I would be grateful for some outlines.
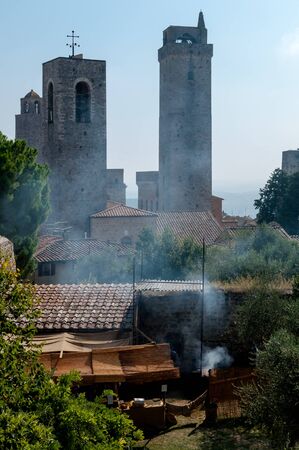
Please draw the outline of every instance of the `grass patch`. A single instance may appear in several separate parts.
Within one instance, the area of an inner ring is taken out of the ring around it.
[[[261,280],[255,277],[241,277],[236,279],[224,282],[225,281],[214,281],[210,283],[215,289],[220,289],[226,292],[241,293],[246,293],[257,287],[258,285],[265,284],[265,281],[261,279]],[[286,279],[282,277],[277,277],[271,281],[267,281],[267,285],[270,289],[278,292],[284,294],[292,292],[292,279]]]

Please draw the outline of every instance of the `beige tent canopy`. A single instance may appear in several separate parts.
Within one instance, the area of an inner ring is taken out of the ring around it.
[[[134,382],[138,383],[167,380],[175,378],[179,378],[179,369],[174,367],[170,354],[170,349],[169,344],[148,344],[144,345],[133,345],[113,347],[91,349],[91,351],[66,351],[61,355],[61,349],[56,352],[44,353],[40,357],[42,362],[48,370],[53,371],[54,377],[76,370],[80,373],[84,383],[89,384],[107,382]]]
[[[42,353],[59,353],[61,358],[63,353],[64,352],[73,352],[88,353],[95,349],[111,347],[116,347],[128,345],[130,340],[130,336],[127,332],[120,340],[118,331],[106,331],[108,332],[92,333],[60,333],[48,335],[39,335],[34,338],[33,343],[42,346]]]

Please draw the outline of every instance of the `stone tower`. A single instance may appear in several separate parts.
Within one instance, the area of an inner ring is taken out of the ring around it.
[[[292,175],[299,172],[299,149],[295,150],[291,150],[283,151],[282,154],[282,170],[288,175]]]
[[[160,106],[159,139],[159,210],[166,211],[206,211],[211,209],[211,60],[213,52],[213,46],[207,43],[207,33],[202,12],[200,12],[197,27],[170,26],[163,32],[163,46],[159,49],[158,56],[160,67]]]
[[[16,115],[16,136],[18,139],[22,139],[26,141],[29,146],[38,149],[42,149],[42,99],[35,91],[31,90],[24,98],[21,98],[21,113],[18,115]]]

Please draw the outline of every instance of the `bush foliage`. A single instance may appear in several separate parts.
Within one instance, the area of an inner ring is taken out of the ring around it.
[[[0,259],[0,377],[0,448],[11,449],[17,449],[54,450],[59,449],[80,450],[93,449],[106,450],[123,449],[142,438],[142,433],[137,430],[127,416],[114,409],[109,409],[104,405],[102,397],[97,397],[94,402],[88,401],[83,394],[75,395],[72,388],[74,384],[79,382],[81,376],[75,373],[59,377],[55,384],[50,375],[39,362],[39,349],[32,345],[32,341],[35,331],[33,323],[37,316],[36,299],[33,286],[28,283],[20,283],[18,274],[10,271],[6,262]]]
[[[262,278],[268,280],[274,279],[278,277],[293,278],[299,271],[299,247],[298,242],[287,239],[280,235],[277,230],[265,225],[261,225],[254,231],[245,231],[236,237],[229,246],[214,246],[209,248],[207,252],[207,273],[210,280],[230,281],[242,277]]]
[[[23,276],[27,276],[34,269],[34,262],[32,258],[37,244],[37,235],[39,227],[46,219],[49,209],[48,169],[46,165],[37,163],[37,150],[31,148],[26,145],[25,141],[17,140],[16,141],[8,140],[0,131],[0,234],[8,238],[13,241],[17,265]]]

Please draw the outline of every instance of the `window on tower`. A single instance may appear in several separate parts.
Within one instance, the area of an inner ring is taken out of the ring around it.
[[[76,86],[76,122],[86,123],[90,122],[90,103],[91,105],[90,90],[88,84],[85,82],[79,82]]]
[[[40,102],[36,101],[34,103],[34,108],[35,114],[39,114],[40,110],[39,112],[39,103]]]
[[[53,123],[53,84],[54,83],[50,82],[48,88],[48,123]]]

